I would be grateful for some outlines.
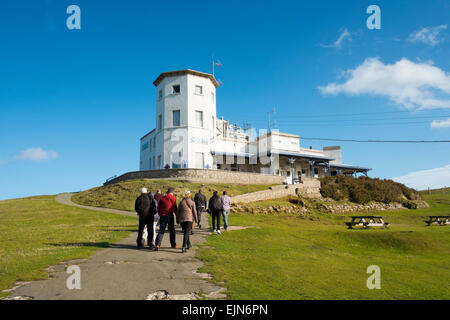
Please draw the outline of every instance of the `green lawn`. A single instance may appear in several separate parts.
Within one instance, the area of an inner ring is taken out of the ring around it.
[[[197,255],[206,263],[201,271],[211,273],[214,277],[214,281],[227,287],[229,298],[234,299],[433,299],[450,299],[450,226],[438,226],[426,227],[424,221],[428,215],[450,214],[450,192],[440,193],[424,194],[424,198],[432,207],[425,209],[384,212],[380,213],[392,226],[385,230],[348,230],[344,224],[350,214],[324,214],[316,213],[304,216],[284,215],[274,216],[266,215],[236,214],[229,216],[230,224],[257,227],[210,236]],[[365,286],[368,276],[366,272],[368,265],[378,265],[381,270],[381,290],[370,290]]]
[[[132,230],[136,229],[137,218],[76,208],[60,204],[55,201],[55,196],[40,196],[20,199],[0,201],[0,297],[8,295],[8,293],[2,293],[1,290],[11,288],[16,281],[27,281],[48,278],[48,273],[44,268],[65,261],[81,258],[86,258],[99,248],[104,248],[130,234]]]
[[[189,190],[194,194],[201,188],[208,199],[216,189],[220,194],[226,190],[230,196],[269,189],[270,185],[248,185],[226,184],[208,184],[204,185],[200,183],[193,183],[184,181],[170,180],[151,180],[141,179],[139,180],[132,180],[120,182],[112,185],[97,187],[81,192],[73,196],[72,200],[79,204],[99,207],[103,207],[123,210],[134,211],[134,202],[139,193],[140,188],[145,187],[150,191],[154,192],[159,188],[164,194],[170,186],[175,188],[175,195],[179,201],[183,198],[185,190]]]

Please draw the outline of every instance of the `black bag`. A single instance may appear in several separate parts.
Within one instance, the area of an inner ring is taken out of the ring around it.
[[[210,199],[209,208],[212,211],[218,211],[223,209],[223,205],[222,201],[220,197],[216,195],[217,196],[214,196]]]

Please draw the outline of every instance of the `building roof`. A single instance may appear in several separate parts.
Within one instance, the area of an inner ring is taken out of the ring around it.
[[[330,167],[333,168],[344,169],[348,169],[358,171],[368,171],[373,170],[370,168],[357,166],[344,164],[334,164],[330,163]]]
[[[261,135],[255,138],[257,139],[254,140],[259,140],[263,138],[268,137],[272,135],[276,135],[281,136],[290,137],[299,139],[299,137],[298,135],[285,133],[275,131],[271,131],[269,132]]]
[[[152,133],[156,130],[156,128],[152,130],[146,134],[144,136],[139,139],[142,140]]]
[[[277,154],[282,155],[280,156],[285,156],[297,158],[304,158],[312,160],[318,160],[331,161],[336,159],[324,156],[314,155],[302,153],[294,152],[282,151],[281,149]]]
[[[165,72],[161,73],[153,83],[157,87],[162,81],[165,77],[169,77],[186,75],[189,74],[202,77],[209,78],[216,88],[220,85],[213,75],[211,74],[193,70],[189,69],[186,69],[182,70]]]
[[[217,151],[211,150],[211,154],[213,155],[224,156],[233,156],[251,158],[256,157],[256,154],[246,153],[233,152],[221,151]]]

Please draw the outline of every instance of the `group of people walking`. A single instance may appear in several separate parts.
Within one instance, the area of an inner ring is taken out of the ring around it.
[[[183,237],[182,252],[184,253],[191,248],[190,235],[193,234],[193,227],[195,223],[201,229],[201,220],[202,212],[206,211],[210,213],[212,217],[212,231],[220,235],[220,217],[223,217],[225,231],[228,229],[228,216],[230,212],[231,199],[225,190],[222,196],[219,196],[217,191],[213,191],[213,195],[208,202],[206,196],[199,190],[192,201],[192,195],[189,190],[185,191],[184,197],[178,205],[177,204],[173,188],[169,188],[164,196],[158,188],[157,193],[148,192],[147,188],[140,188],[141,195],[135,200],[135,210],[139,217],[139,225],[137,241],[138,248],[143,248],[144,229],[147,228],[147,243],[150,249],[156,251],[160,248],[166,228],[169,229],[171,248],[178,248],[176,243],[175,222],[181,225],[183,232]],[[156,227],[159,222],[159,230],[156,234]]]

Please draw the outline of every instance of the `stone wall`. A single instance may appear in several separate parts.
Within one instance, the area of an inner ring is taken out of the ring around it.
[[[211,183],[222,183],[245,184],[264,184],[273,185],[282,184],[284,180],[284,177],[280,176],[265,174],[242,172],[219,170],[197,169],[165,169],[161,170],[154,170],[129,172],[104,183],[104,185],[108,185],[128,180],[139,179],[159,179],[184,180],[192,182]]]
[[[319,203],[313,204],[315,208],[322,212],[331,213],[341,213],[364,212],[382,211],[391,210],[415,209],[427,208],[429,205],[425,201],[421,200],[416,200],[406,201],[402,203],[395,202],[389,203],[370,202],[366,204],[360,204],[348,202],[336,202],[328,199],[324,199]]]
[[[306,179],[303,183],[292,185],[287,185],[275,186],[268,190],[259,191],[251,193],[244,194],[232,197],[232,203],[244,203],[281,198],[290,195],[300,195],[309,198],[321,198],[320,189],[320,181],[315,179]]]

